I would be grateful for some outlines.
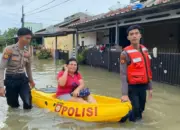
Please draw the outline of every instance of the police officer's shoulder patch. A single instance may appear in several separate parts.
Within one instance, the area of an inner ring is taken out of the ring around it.
[[[8,59],[9,57],[9,55],[5,53],[3,56],[4,59]]]
[[[125,64],[126,62],[126,56],[122,54],[120,56],[120,62],[121,64]]]
[[[4,59],[8,59],[10,57],[12,53],[12,49],[10,47],[6,47],[4,51],[3,57]]]

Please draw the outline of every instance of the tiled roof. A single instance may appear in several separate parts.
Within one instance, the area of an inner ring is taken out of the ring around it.
[[[76,26],[81,24],[86,23],[93,21],[94,21],[105,18],[114,16],[120,14],[129,12],[135,10],[139,9],[138,8],[134,8],[134,5],[129,5],[124,8],[121,8],[114,11],[109,11],[109,12],[99,16],[100,15],[97,15],[90,19],[87,19],[81,20],[69,25],[69,27],[71,27]],[[161,4],[166,3],[172,1],[170,0],[150,0],[146,1],[143,5],[145,6],[140,9],[142,9],[147,8],[152,6]]]
[[[34,34],[51,34],[63,32],[72,32],[76,30],[67,28],[62,28],[56,27],[58,28],[55,28],[54,32],[50,32],[47,30],[45,30],[41,32],[37,32]]]
[[[66,27],[52,26],[50,27],[49,27],[45,29],[39,31],[34,34],[37,35],[54,35],[66,32],[69,33],[67,32],[71,32],[75,31],[75,29],[71,29],[65,26]]]
[[[89,18],[83,19],[69,25],[68,27],[69,27],[83,23],[86,23],[91,21],[96,20],[103,18],[105,14],[98,14],[100,15],[96,15],[91,18]]]
[[[81,19],[81,20],[85,18],[89,18],[93,17],[85,13],[81,12],[77,13],[76,13],[71,16],[67,17],[66,17],[64,21],[54,25],[49,26],[34,33],[37,34],[52,34],[60,32],[69,32],[74,31],[74,29],[70,29],[69,30],[68,25],[75,23]]]

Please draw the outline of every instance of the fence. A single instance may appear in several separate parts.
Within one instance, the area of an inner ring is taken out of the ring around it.
[[[57,50],[57,55],[56,53],[57,59],[66,60],[66,62],[69,58],[69,51],[63,51]]]
[[[152,58],[152,64],[153,80],[158,82],[167,83],[172,85],[176,85],[180,86],[180,81],[179,76],[180,78],[180,54],[178,53],[158,53],[157,58],[153,58],[152,53],[150,53]],[[101,53],[97,50],[93,49],[90,49],[89,51],[88,49],[86,63],[87,64],[91,66],[104,68],[110,70],[108,71],[116,72],[120,73],[120,66],[119,62],[120,52],[104,51],[106,52]]]

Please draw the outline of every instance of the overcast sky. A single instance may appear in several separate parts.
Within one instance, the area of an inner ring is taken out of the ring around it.
[[[110,7],[116,4],[118,0],[70,0],[67,2],[62,4],[61,3],[68,0],[18,0],[0,0],[0,30],[4,31],[8,28],[15,27],[20,27],[21,25],[20,18],[21,20],[21,8],[24,3],[24,10],[25,14],[27,13],[25,17],[25,22],[30,22],[43,23],[43,27],[47,27],[47,26],[61,22],[66,17],[75,13],[80,12],[86,12],[93,15],[104,13],[108,12]],[[57,4],[60,4],[60,5],[56,7],[50,9],[39,13],[37,13],[36,12],[46,9]],[[129,0],[119,0],[122,5],[127,5],[129,2]],[[30,15],[28,17],[28,12],[29,12],[35,9],[38,9],[31,13],[36,13],[36,14]],[[38,8],[50,2],[52,1],[54,1],[53,2],[39,9],[36,8]]]

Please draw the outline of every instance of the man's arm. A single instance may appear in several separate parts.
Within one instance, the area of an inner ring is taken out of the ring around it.
[[[150,80],[148,84],[148,90],[152,90],[152,80]]]
[[[128,93],[128,89],[127,76],[127,65],[129,61],[128,60],[128,56],[126,52],[124,51],[123,51],[120,56],[120,71],[121,79],[122,91],[122,95],[125,96],[126,95],[127,97]]]
[[[152,99],[152,93],[154,92],[152,91],[152,79],[150,79],[149,83],[148,83],[148,88],[147,89],[149,90],[149,94],[148,94],[149,96],[148,97],[149,97],[149,99]],[[152,69],[151,69],[151,60],[149,64],[150,64],[149,68],[150,67],[150,73],[152,74]],[[150,60],[152,59],[150,58]],[[151,78],[153,78],[151,77]]]
[[[32,75],[31,64],[32,61],[30,55],[28,59],[29,59],[29,61],[26,65],[26,67],[25,65],[27,75],[30,83],[34,82],[33,81]]]
[[[10,47],[6,47],[3,52],[0,64],[0,88],[3,88],[4,86],[4,72],[7,66],[9,60],[10,60],[12,53],[12,51]]]

